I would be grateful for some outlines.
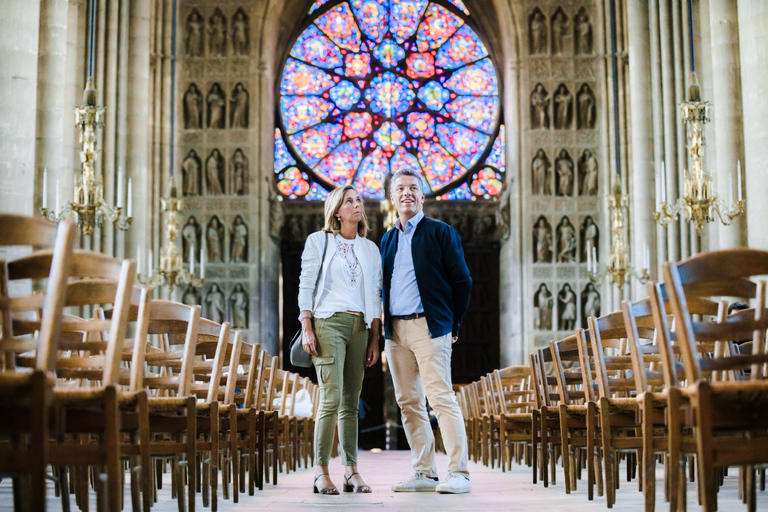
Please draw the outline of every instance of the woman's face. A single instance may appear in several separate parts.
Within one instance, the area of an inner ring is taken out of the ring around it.
[[[350,189],[345,192],[342,202],[336,214],[342,225],[349,223],[357,225],[362,218],[363,212],[363,203],[361,198],[357,191],[353,189]]]

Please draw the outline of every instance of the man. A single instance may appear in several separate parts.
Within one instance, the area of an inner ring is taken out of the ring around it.
[[[454,228],[442,222],[425,216],[422,210],[425,198],[420,175],[411,169],[403,169],[394,174],[391,183],[390,198],[398,213],[395,227],[384,235],[381,245],[384,285],[382,291],[385,316],[385,351],[393,379],[397,401],[402,411],[404,430],[411,448],[412,462],[415,473],[411,478],[392,487],[395,492],[469,493],[471,489],[467,465],[467,439],[462,413],[456,401],[451,382],[451,345],[457,341],[459,328],[468,306],[472,282],[464,257],[460,237]],[[448,475],[443,483],[439,483],[434,459],[435,443],[426,408],[425,395],[436,414],[449,460]]]

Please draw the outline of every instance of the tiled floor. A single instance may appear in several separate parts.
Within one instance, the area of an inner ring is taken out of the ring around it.
[[[584,481],[579,481],[579,489],[566,496],[562,483],[562,471],[558,475],[558,484],[547,488],[531,482],[531,471],[528,467],[514,466],[511,472],[502,473],[500,469],[490,469],[478,464],[470,464],[472,493],[467,495],[439,495],[432,493],[393,493],[390,489],[391,484],[410,476],[410,456],[408,451],[372,452],[360,452],[359,470],[373,490],[372,494],[344,494],[337,496],[323,496],[311,494],[314,471],[305,468],[287,475],[280,474],[278,486],[268,485],[253,496],[241,495],[238,505],[220,498],[218,509],[224,511],[347,509],[432,512],[437,511],[525,511],[548,512],[571,510],[576,512],[607,511],[604,498],[596,496],[593,501],[588,501]],[[643,495],[637,489],[637,482],[622,481],[613,511],[643,511]],[[719,512],[744,511],[747,507],[736,497],[737,471],[732,470],[719,494]],[[176,502],[170,498],[170,483],[168,479],[160,493],[160,500],[152,510],[156,512],[172,512],[177,510]],[[0,485],[0,512],[13,510],[10,480],[4,479]],[[331,474],[337,486],[341,487],[343,471],[338,458],[331,462]],[[694,484],[688,484],[688,511],[701,511],[696,501]],[[661,471],[659,471],[657,489],[657,510],[668,510],[668,504],[663,501]],[[768,491],[758,492],[758,510],[768,510]],[[55,499],[51,488],[49,495],[50,511],[62,510],[60,503]],[[446,456],[440,455],[437,462],[442,476],[447,465]],[[203,510],[201,498],[198,494],[197,511]],[[130,498],[126,497],[126,511],[130,509]]]

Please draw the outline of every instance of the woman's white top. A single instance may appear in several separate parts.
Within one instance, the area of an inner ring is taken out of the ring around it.
[[[317,318],[326,318],[337,312],[348,311],[363,311],[366,324],[369,328],[373,318],[379,318],[381,313],[381,288],[382,282],[380,249],[371,241],[358,236],[353,240],[347,240],[340,236],[322,232],[315,232],[308,237],[302,256],[302,261],[298,299],[300,311],[311,310]],[[312,297],[318,272],[320,272],[317,297]],[[324,243],[327,236],[328,243],[325,259],[321,264]]]

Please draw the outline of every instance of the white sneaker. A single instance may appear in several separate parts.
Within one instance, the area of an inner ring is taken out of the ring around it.
[[[443,494],[459,494],[468,493],[472,490],[468,476],[460,473],[449,472],[444,482],[435,487],[435,492]]]
[[[423,474],[417,472],[407,480],[393,485],[391,489],[395,492],[434,492],[439,483],[438,477],[429,477]]]

